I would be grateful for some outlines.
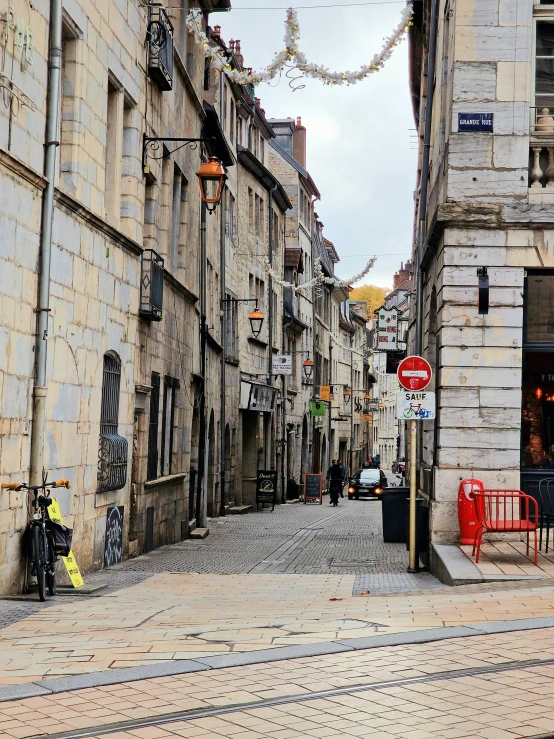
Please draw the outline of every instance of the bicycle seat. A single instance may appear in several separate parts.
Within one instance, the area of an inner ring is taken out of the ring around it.
[[[53,502],[51,498],[43,496],[39,496],[38,501],[38,502],[40,506],[49,507],[52,503]]]

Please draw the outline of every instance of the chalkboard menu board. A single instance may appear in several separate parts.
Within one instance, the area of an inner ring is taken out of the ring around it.
[[[277,479],[277,474],[276,470],[258,470],[257,474],[256,493],[256,502],[257,506],[260,504],[269,503],[274,507],[276,501]]]
[[[322,505],[322,494],[323,478],[321,474],[306,474],[304,477],[304,505],[308,501],[317,502]]]

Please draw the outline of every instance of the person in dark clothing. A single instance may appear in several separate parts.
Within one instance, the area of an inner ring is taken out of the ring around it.
[[[339,460],[333,460],[331,466],[327,472],[327,480],[330,481],[330,503],[336,506],[337,504],[339,495],[343,497],[342,491],[344,476],[343,469]]]

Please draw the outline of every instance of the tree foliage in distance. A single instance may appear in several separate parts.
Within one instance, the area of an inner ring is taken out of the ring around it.
[[[350,298],[353,300],[366,302],[369,318],[374,318],[374,311],[383,305],[385,296],[389,293],[389,289],[373,285],[367,284],[354,288],[350,290]]]

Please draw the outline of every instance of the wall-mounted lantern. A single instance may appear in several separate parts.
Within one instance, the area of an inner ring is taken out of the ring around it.
[[[489,313],[489,281],[488,272],[486,267],[477,268],[478,284],[478,314],[484,315]]]

